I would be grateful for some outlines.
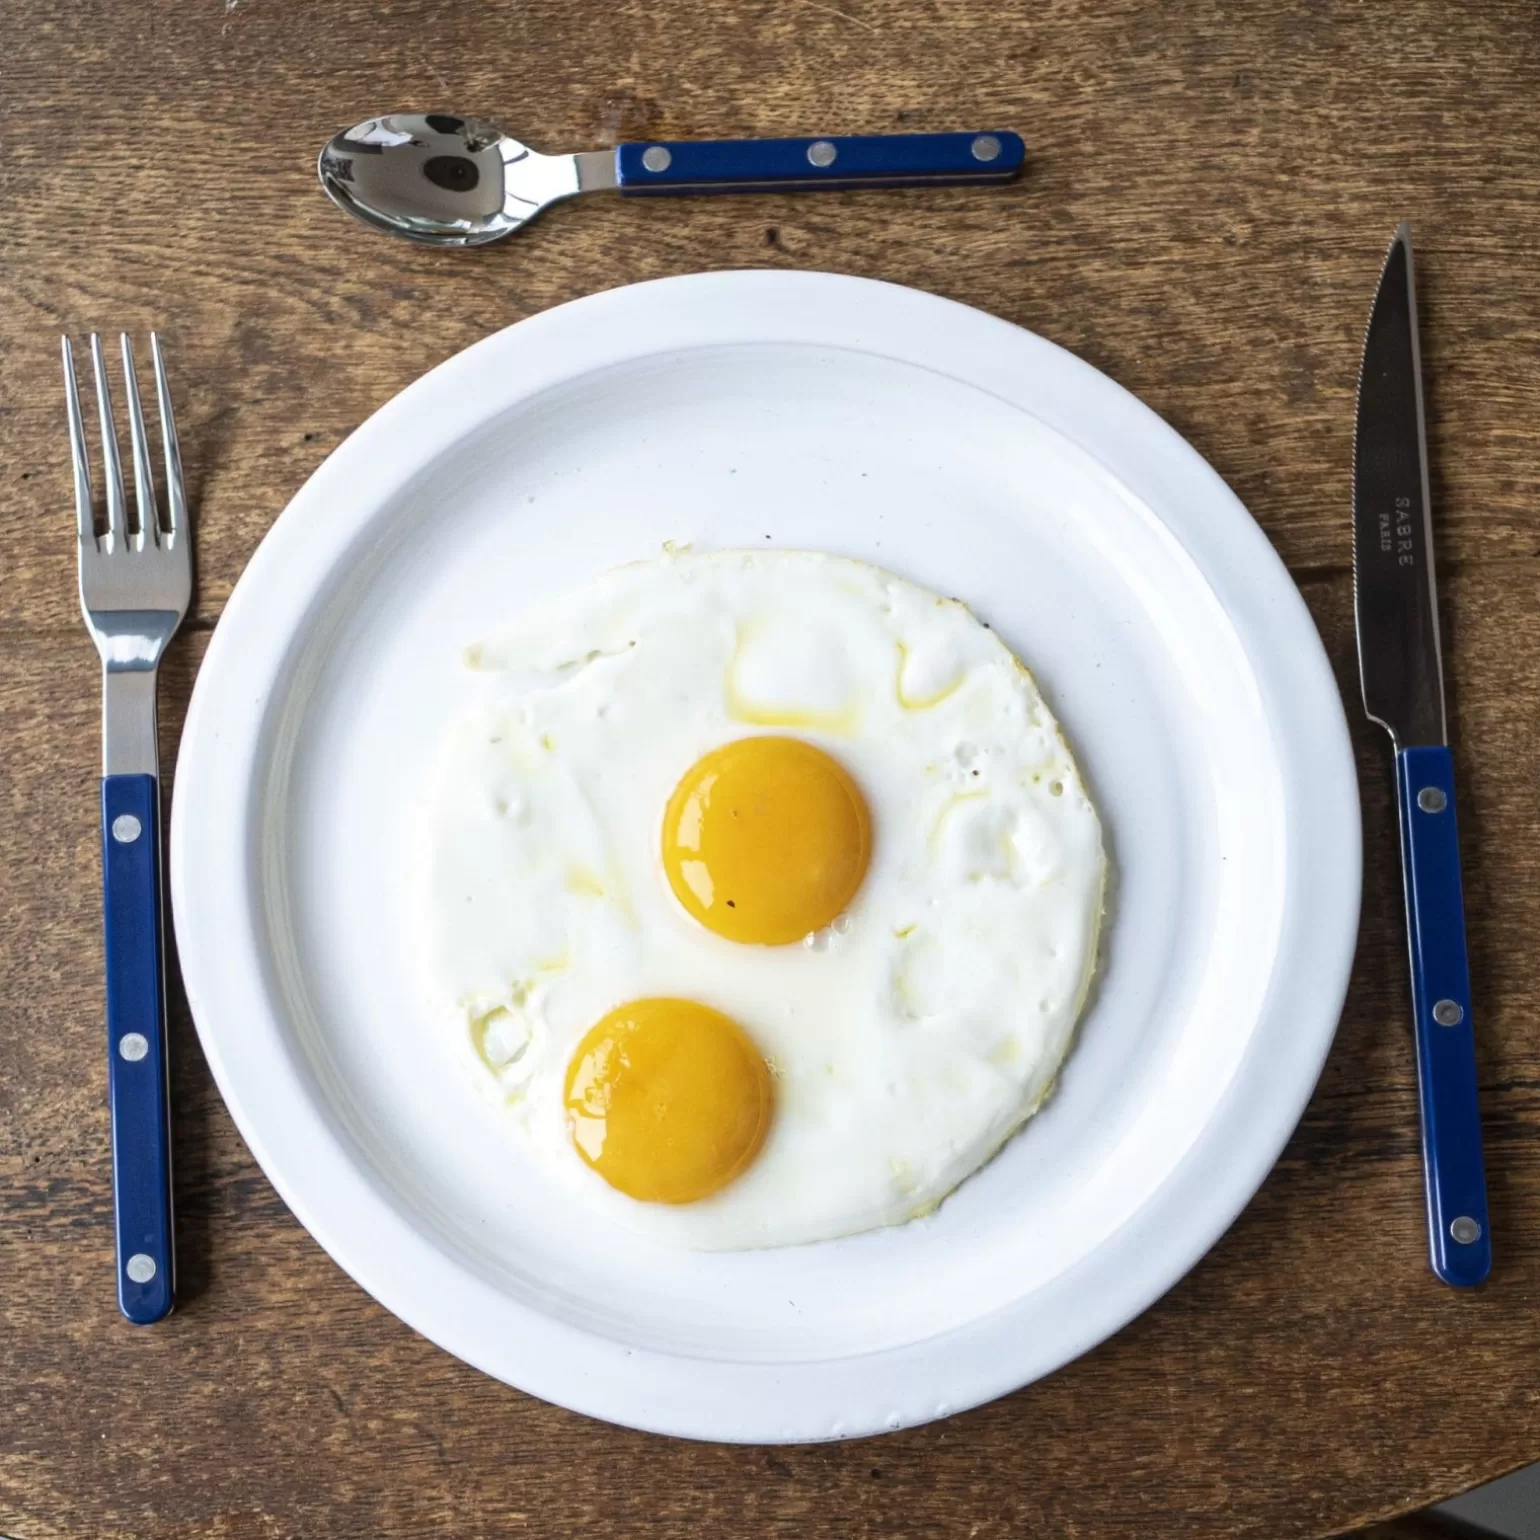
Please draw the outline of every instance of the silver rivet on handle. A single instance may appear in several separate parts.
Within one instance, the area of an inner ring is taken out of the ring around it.
[[[1459,1025],[1464,1017],[1463,1009],[1457,1002],[1450,999],[1439,999],[1432,1008],[1433,1019],[1439,1026],[1450,1027]]]
[[[138,839],[142,831],[141,821],[133,814],[125,813],[117,816],[112,822],[111,829],[113,837],[117,842],[126,844],[132,843]]]
[[[837,147],[828,140],[819,140],[810,145],[807,151],[807,159],[815,167],[824,168],[833,164],[837,157]]]
[[[1482,1230],[1481,1225],[1474,1219],[1468,1216],[1459,1216],[1450,1223],[1450,1234],[1454,1241],[1462,1245],[1472,1244],[1481,1238]]]
[[[125,1265],[125,1272],[131,1281],[142,1284],[150,1282],[156,1275],[157,1268],[153,1258],[143,1253],[137,1253],[129,1257]]]
[[[1437,786],[1427,786],[1420,790],[1417,797],[1418,807],[1426,813],[1435,814],[1444,811],[1447,806],[1446,794]]]
[[[661,145],[652,145],[645,150],[641,158],[643,167],[647,170],[653,172],[662,172],[667,170],[671,164],[672,156],[668,148]]]
[[[990,134],[981,134],[972,141],[971,152],[974,158],[982,162],[992,161],[999,157],[1002,147],[1001,142],[997,136]]]

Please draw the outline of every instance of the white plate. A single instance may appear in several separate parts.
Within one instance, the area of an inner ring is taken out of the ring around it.
[[[622,1424],[716,1440],[785,1441],[856,1435],[923,1422],[1017,1388],[1087,1350],[1149,1305],[1206,1251],[1258,1187],[1298,1119],[1333,1039],[1354,947],[1361,870],[1356,786],[1341,704],[1306,608],[1265,538],[1217,476],[1176,434],[1104,376],[1038,337],[947,300],[831,275],[749,272],[677,278],[596,295],[526,321],[456,356],[391,401],[329,458],[276,523],[230,600],[199,678],[181,750],[172,827],[171,881],[182,970],[207,1057],[239,1127],[275,1186],[331,1256],[388,1308],[455,1355],[533,1394]],[[512,1180],[511,1132],[428,1025],[410,917],[408,837],[429,754],[472,688],[460,651],[526,605],[672,540],[713,548],[776,545],[849,553],[966,600],[1030,663],[1068,734],[1103,814],[1116,875],[1100,984],[1052,1104],[929,1219],[838,1242],[752,1254],[681,1254],[576,1226],[538,1182]]]

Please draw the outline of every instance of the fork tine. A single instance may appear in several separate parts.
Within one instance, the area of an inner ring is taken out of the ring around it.
[[[72,347],[68,335],[61,336],[67,411],[72,455],[78,538],[82,544],[94,543],[95,535],[92,486]]]
[[[90,339],[101,433],[109,534],[119,540],[126,537],[126,503],[121,464],[115,432],[107,377],[99,335],[92,332]]]
[[[125,391],[129,411],[132,458],[140,544],[159,544],[160,530],[153,475],[129,334],[121,333]]]
[[[178,540],[185,535],[187,522],[187,508],[178,438],[163,356],[157,333],[151,332],[151,342],[158,406],[161,422],[168,481],[169,530]]]

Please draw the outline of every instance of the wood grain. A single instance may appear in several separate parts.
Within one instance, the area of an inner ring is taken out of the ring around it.
[[[1540,40],[1530,4],[990,4],[983,0],[343,0],[7,1],[0,21],[0,420],[0,700],[8,805],[0,883],[5,1019],[0,1046],[0,1532],[32,1540],[69,1537],[567,1535],[686,1537],[1322,1536],[1390,1517],[1540,1456],[1540,994],[1530,962],[1540,918],[1537,810],[1540,342]],[[113,1311],[98,899],[96,663],[77,620],[56,350],[60,330],[160,327],[167,336],[198,520],[199,600],[161,685],[168,763],[206,633],[263,532],[312,469],[367,414],[425,369],[494,328],[609,285],[692,269],[764,265],[865,273],[944,293],[1035,328],[1102,367],[1174,422],[1235,486],[1298,577],[1338,668],[1360,752],[1368,875],[1358,962],[1337,1046],[1300,1129],[1260,1195],[1209,1257],[1144,1318],[1048,1382],[942,1425],[857,1444],[757,1451],[680,1443],[612,1429],[524,1398],[453,1361],[382,1311],[330,1263],[279,1202],[228,1121],[180,1000],[173,1011],[178,1191],[187,1302],[164,1328],[136,1332]],[[1425,1271],[1404,948],[1385,744],[1356,711],[1347,526],[1352,394],[1368,297],[1392,225],[1417,222],[1436,460],[1435,481],[1498,1270],[1487,1289],[1456,1297]],[[413,103],[478,111],[553,149],[644,136],[1012,125],[1033,147],[1032,175],[1016,189],[576,206],[554,212],[507,247],[447,255],[389,243],[345,221],[312,188],[315,150],[340,123]]]

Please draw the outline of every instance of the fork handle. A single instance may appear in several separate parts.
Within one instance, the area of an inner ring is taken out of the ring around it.
[[[102,814],[107,1015],[118,1300],[121,1313],[134,1324],[148,1325],[163,1319],[174,1306],[174,1244],[160,869],[160,816],[158,779],[148,774],[109,775],[102,781]]]

